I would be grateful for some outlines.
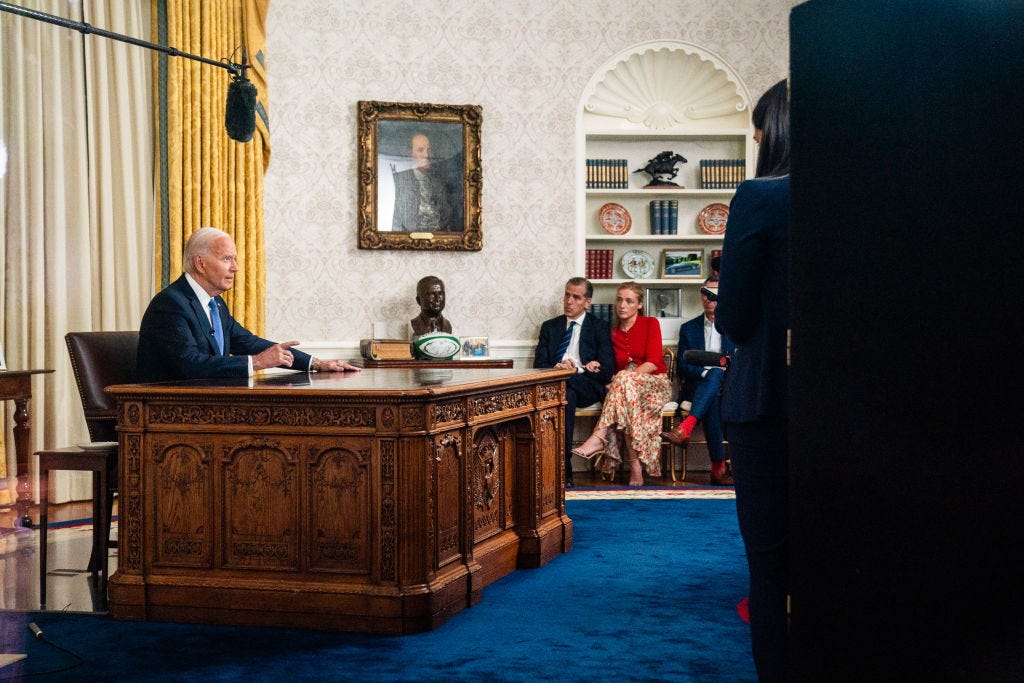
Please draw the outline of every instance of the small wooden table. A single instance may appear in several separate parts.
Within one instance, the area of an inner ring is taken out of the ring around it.
[[[15,530],[19,527],[28,528],[32,527],[32,519],[25,513],[32,501],[29,480],[29,438],[30,434],[28,406],[28,401],[31,397],[31,375],[53,373],[53,369],[31,369],[29,370],[0,370],[0,400],[13,400],[15,404],[14,420],[15,424],[13,431],[16,453],[16,474],[17,478],[16,499],[12,504],[0,505],[0,508],[14,507],[16,511]]]

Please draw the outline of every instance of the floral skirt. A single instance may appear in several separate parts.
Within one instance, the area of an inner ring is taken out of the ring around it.
[[[609,431],[602,471],[606,473],[616,471],[623,459],[621,447],[615,432],[620,432],[632,447],[650,476],[661,476],[660,457],[663,407],[670,398],[671,386],[666,374],[652,375],[626,369],[615,374],[603,403],[602,414],[595,428],[610,427],[614,430]]]

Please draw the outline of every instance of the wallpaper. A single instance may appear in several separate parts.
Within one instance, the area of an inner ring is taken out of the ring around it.
[[[420,311],[414,299],[416,280],[431,273],[445,280],[447,294],[445,313],[458,336],[489,336],[493,348],[529,354],[542,321],[559,313],[563,281],[577,273],[575,210],[576,123],[584,87],[611,57],[634,44],[655,40],[683,40],[717,53],[739,74],[754,99],[788,72],[788,18],[793,0],[637,0],[512,0],[500,2],[469,0],[272,0],[268,20],[268,64],[272,155],[265,185],[267,269],[267,331],[270,338],[299,339],[310,348],[334,349],[340,357],[353,355],[360,338],[371,336],[373,321],[385,321],[389,336],[405,336],[408,321]],[[357,247],[356,103],[362,100],[482,105],[482,251],[453,253],[362,250]]]

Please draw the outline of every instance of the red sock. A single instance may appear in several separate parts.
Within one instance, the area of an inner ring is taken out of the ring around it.
[[[691,435],[693,430],[699,421],[693,415],[688,415],[679,426],[678,430],[683,436],[688,437]]]
[[[711,475],[716,478],[721,478],[725,474],[726,470],[726,465],[725,461],[711,461]]]

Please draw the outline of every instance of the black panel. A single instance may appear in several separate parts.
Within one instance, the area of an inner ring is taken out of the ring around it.
[[[857,679],[869,676],[984,680],[998,672],[1024,672],[1024,465],[1020,357],[1024,332],[1024,97],[1024,2],[922,0],[874,2],[818,0],[794,8],[791,18],[793,201],[791,293],[792,361],[793,639],[799,680]]]

